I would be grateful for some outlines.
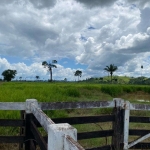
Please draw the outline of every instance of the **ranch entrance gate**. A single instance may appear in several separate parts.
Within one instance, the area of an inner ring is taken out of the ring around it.
[[[19,150],[25,149],[26,150],[36,150],[37,144],[41,150],[117,150],[140,149],[150,149],[150,142],[141,142],[150,137],[150,130],[138,129],[130,129],[129,126],[130,123],[150,123],[150,117],[130,116],[130,111],[136,110],[139,111],[144,111],[142,110],[150,111],[150,105],[144,104],[133,104],[128,101],[123,100],[116,97],[113,101],[101,101],[79,102],[51,102],[47,103],[39,102],[34,99],[27,99],[26,102],[0,102],[0,110],[20,110],[22,115],[21,114],[21,119],[10,119],[4,118],[0,119],[0,126],[20,127],[20,135],[16,136],[0,136],[0,143],[19,143]],[[74,109],[86,109],[88,108],[113,108],[113,111],[111,115],[89,116],[76,117],[66,118],[59,118],[51,119],[42,111],[47,110]],[[69,124],[78,124],[95,123],[97,122],[112,122],[113,128],[109,130],[106,130],[78,133],[76,129]],[[99,138],[102,137],[112,137],[112,141],[111,144],[97,147],[89,148],[84,149],[78,142],[78,140],[94,138]],[[47,133],[47,137],[43,137],[37,127],[43,127]],[[133,141],[129,141],[129,136],[138,136],[138,138]]]

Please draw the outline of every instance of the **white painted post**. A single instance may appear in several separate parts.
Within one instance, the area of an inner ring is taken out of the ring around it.
[[[63,123],[61,124],[55,124],[49,125],[48,132],[48,150],[70,150],[69,146],[65,145],[66,144],[65,139],[66,138],[65,135],[68,135],[76,141],[77,141],[77,130],[67,123]]]
[[[124,104],[125,113],[124,120],[124,150],[128,150],[128,144],[129,130],[129,123],[130,109],[130,102],[128,101],[127,100]]]
[[[27,114],[32,113],[31,110],[31,103],[35,103],[33,104],[36,105],[38,109],[38,101],[35,99],[27,99],[26,102],[26,112]]]

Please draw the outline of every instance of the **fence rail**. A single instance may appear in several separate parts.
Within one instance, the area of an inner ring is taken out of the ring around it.
[[[142,141],[150,137],[150,130],[146,129],[129,129],[129,123],[150,123],[150,117],[130,116],[130,111],[135,110],[141,111],[144,110],[150,111],[150,105],[144,104],[131,104],[130,102],[117,98],[112,101],[101,101],[79,102],[59,102],[43,103],[39,103],[34,99],[29,99],[24,102],[19,103],[13,102],[0,102],[0,110],[21,110],[22,114],[22,118],[14,120],[12,119],[0,119],[0,126],[20,127],[20,136],[0,136],[0,143],[20,143],[20,150],[23,148],[26,150],[36,150],[37,143],[42,150],[85,150],[77,141],[78,140],[107,137],[112,137],[112,143],[109,145],[91,148],[87,148],[86,150],[117,150],[140,149],[150,149],[150,143],[142,143]],[[113,111],[111,115],[95,116],[69,117],[71,118],[56,118],[50,119],[42,110],[49,110],[72,109],[86,109],[88,108],[113,108]],[[99,131],[81,132],[77,133],[77,131],[72,125],[80,124],[97,123],[102,122],[112,122],[112,129],[103,130]],[[48,137],[43,137],[37,128],[42,126],[47,133]],[[129,136],[140,136],[135,140],[129,143]]]

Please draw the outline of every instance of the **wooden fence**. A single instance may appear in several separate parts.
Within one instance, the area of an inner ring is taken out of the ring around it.
[[[1,102],[0,105],[0,110],[21,110],[21,119],[17,120],[7,119],[0,119],[0,126],[20,127],[20,135],[16,136],[0,136],[0,143],[19,143],[19,150],[25,149],[26,150],[35,150],[38,144],[41,150],[85,150],[78,142],[79,140],[97,138],[112,137],[111,144],[97,147],[90,148],[86,148],[86,150],[117,150],[140,149],[150,149],[150,143],[142,142],[144,140],[150,137],[150,130],[146,129],[130,129],[129,126],[130,123],[150,123],[150,117],[130,116],[130,111],[137,110],[137,111],[150,110],[150,105],[142,104],[132,104],[129,102],[117,98],[112,101],[101,101],[79,102],[62,102],[42,103],[38,103],[37,100],[31,99],[25,101],[27,102],[23,103]],[[111,115],[89,116],[76,117],[66,118],[58,118],[52,119],[47,116],[42,110],[49,110],[72,109],[86,109],[88,108],[113,108],[113,111]],[[106,130],[83,132],[78,133],[76,129],[70,125],[93,123],[99,123],[102,122],[112,122],[112,129]],[[38,128],[39,127],[43,127],[46,132],[48,136],[42,136]],[[133,141],[129,141],[129,136],[138,136],[138,138]]]

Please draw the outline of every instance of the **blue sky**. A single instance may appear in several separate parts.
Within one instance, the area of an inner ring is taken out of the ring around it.
[[[111,64],[114,64],[119,67],[115,74],[120,76],[124,75],[131,76],[141,76],[141,65],[143,65],[142,75],[150,77],[150,48],[150,20],[149,16],[150,12],[150,0],[94,0],[90,1],[86,0],[55,0],[51,1],[47,0],[1,0],[0,5],[0,73],[7,69],[13,69],[17,70],[17,80],[19,77],[33,79],[38,75],[42,79],[49,80],[49,74],[45,68],[41,65],[43,61],[47,61],[58,60],[57,68],[53,70],[53,78],[57,80],[64,80],[65,77],[70,81],[75,80],[74,73],[77,69],[83,72],[81,79],[85,79],[91,77],[98,77],[105,76],[104,67]]]

